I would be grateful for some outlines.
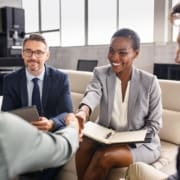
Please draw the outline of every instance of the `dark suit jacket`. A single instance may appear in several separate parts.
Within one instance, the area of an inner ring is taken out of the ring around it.
[[[47,65],[45,65],[45,75],[43,83],[42,100],[42,113],[41,115],[53,120],[55,124],[55,126],[54,130],[56,130],[64,126],[65,126],[64,119],[65,115],[68,113],[73,111],[71,98],[69,85],[68,76],[62,72],[58,70]],[[9,74],[4,77],[3,90],[3,94],[2,111],[7,111],[18,108],[26,106],[28,106],[27,83],[25,68],[21,68],[23,69],[18,70],[15,72]]]

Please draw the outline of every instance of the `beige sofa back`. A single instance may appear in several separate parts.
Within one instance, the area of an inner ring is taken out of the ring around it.
[[[180,81],[166,80],[159,80],[160,86],[162,91],[162,95],[163,113],[163,127],[160,131],[160,136],[161,140],[177,144],[180,144],[180,97]]]
[[[78,108],[80,102],[84,94],[86,88],[88,84],[92,77],[92,72],[83,71],[69,70],[59,69],[62,71],[67,74],[68,74],[70,85],[71,92],[73,104],[74,111],[76,111]],[[90,120],[95,121],[97,119],[98,113],[98,108],[99,110],[98,106],[92,114],[90,118]]]

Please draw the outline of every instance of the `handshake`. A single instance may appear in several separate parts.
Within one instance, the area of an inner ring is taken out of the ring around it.
[[[90,113],[90,109],[87,105],[83,105],[79,108],[81,109],[78,109],[76,113],[71,113],[67,114],[66,118],[65,116],[65,121],[66,125],[71,125],[75,126],[76,129],[77,127],[79,134],[79,140],[81,143],[83,135],[82,129],[83,130],[84,128],[84,124],[87,120],[89,117]]]

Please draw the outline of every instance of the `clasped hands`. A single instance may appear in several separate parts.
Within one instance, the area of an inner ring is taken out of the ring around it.
[[[73,113],[66,114],[68,115],[65,117],[65,121],[66,125],[69,125],[70,123],[74,123],[77,128],[79,132],[79,139],[80,143],[82,141],[83,133],[82,131],[84,127],[84,123],[86,122],[86,113],[84,111],[80,111],[75,114]]]

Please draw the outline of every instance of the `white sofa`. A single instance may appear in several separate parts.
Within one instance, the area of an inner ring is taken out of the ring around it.
[[[180,97],[179,99],[180,91],[180,81],[160,80],[159,81],[162,91],[163,115],[163,127],[160,131],[161,145],[162,143],[161,154],[160,159],[151,165],[167,174],[171,174],[176,171],[175,164],[175,160],[177,151],[177,147],[180,143]],[[68,70],[61,70],[68,74],[70,82],[72,98],[75,111],[77,109],[80,101],[83,96],[85,89],[92,76],[91,72],[80,71]],[[75,164],[74,157],[61,169],[57,180],[77,180]],[[110,180],[118,180],[124,177],[127,168],[118,168],[112,170],[108,178]],[[92,115],[90,119],[95,120],[98,114],[98,107]]]

